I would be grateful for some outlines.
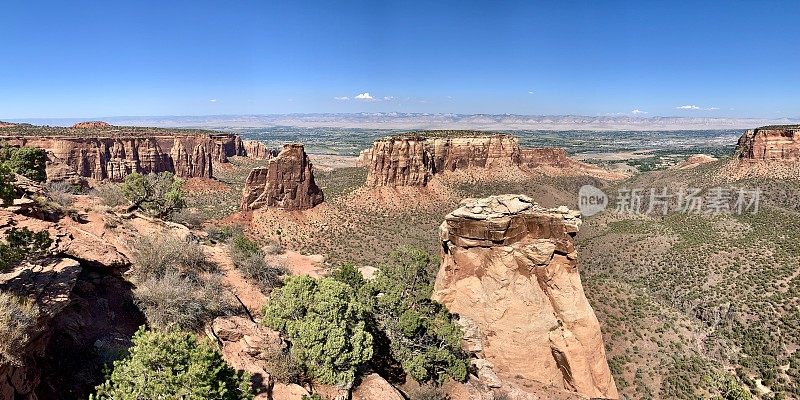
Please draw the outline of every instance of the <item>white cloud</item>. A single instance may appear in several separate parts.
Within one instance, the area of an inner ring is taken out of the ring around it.
[[[383,100],[388,101],[394,100],[396,98],[393,96],[385,96],[384,95]]]
[[[334,97],[334,100],[341,101],[345,101],[349,100],[349,97],[345,96],[340,96],[342,97]]]
[[[214,103],[218,102],[217,101],[217,99],[210,99],[209,102]]]
[[[695,105],[685,105],[677,107],[677,109],[684,110],[700,110],[700,107],[699,107]]]
[[[360,100],[364,100],[368,101],[370,100],[374,100],[374,98],[368,93],[370,92],[363,92],[365,93],[361,93],[356,96],[355,95],[355,99]]]
[[[649,112],[644,111],[637,109],[635,109],[631,111],[631,113],[636,115],[641,114],[648,114]]]
[[[534,91],[532,90],[527,92],[529,93],[527,94],[534,94]]]
[[[711,111],[718,110],[721,108],[717,107],[710,107],[705,110]]]

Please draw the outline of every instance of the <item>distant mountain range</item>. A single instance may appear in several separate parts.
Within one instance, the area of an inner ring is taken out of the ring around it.
[[[440,114],[387,112],[389,113],[311,114],[234,115],[185,116],[92,117],[86,118],[12,120],[12,122],[25,122],[43,125],[69,126],[77,122],[88,120],[102,120],[115,125],[166,127],[189,127],[222,129],[231,128],[254,128],[275,126],[353,128],[386,129],[469,129],[492,130],[683,130],[740,129],[753,128],[765,125],[788,124],[800,124],[800,118],[724,118],[702,117],[643,117],[619,116],[543,115],[539,116],[506,114]]]

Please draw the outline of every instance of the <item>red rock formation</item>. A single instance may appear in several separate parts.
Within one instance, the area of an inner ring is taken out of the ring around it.
[[[528,148],[520,150],[520,164],[529,168],[534,168],[542,166],[565,167],[569,167],[575,165],[577,162],[568,157],[565,150],[561,148]]]
[[[270,160],[266,166],[253,169],[250,173],[245,183],[241,208],[245,210],[251,210],[267,206],[279,207],[287,210],[300,210],[312,208],[324,200],[323,193],[314,182],[313,167],[306,155],[303,144],[286,144],[277,156]]]
[[[181,177],[212,177],[212,160],[216,144],[210,137],[187,135],[183,136],[133,137],[108,137],[88,138],[68,136],[64,137],[6,136],[0,139],[14,146],[30,146],[44,149],[49,156],[48,177],[51,181],[64,177],[54,175],[57,170],[63,176],[69,169],[77,176],[99,180],[121,181],[127,175],[133,172],[148,173],[172,172]]]
[[[108,128],[113,126],[103,121],[87,121],[85,122],[81,122],[77,123],[72,126],[73,129],[91,129]]]
[[[367,182],[367,186],[425,186],[433,173],[430,153],[426,147],[426,139],[418,137],[388,137],[374,142],[370,156]]]
[[[415,135],[388,137],[374,141],[373,148],[362,151],[359,156],[358,164],[368,168],[366,186],[425,186],[432,177],[439,173],[474,168],[481,168],[501,170],[505,167],[520,167],[528,169],[545,168],[580,171],[613,179],[619,178],[616,174],[570,159],[563,148],[520,148],[518,141],[514,136],[499,134],[496,135],[478,135],[441,138],[431,138]]]
[[[230,134],[217,134],[213,135],[210,135],[210,139],[215,143],[212,152],[212,159],[217,162],[225,163],[228,162],[228,157],[243,155],[242,140],[238,135]]]
[[[445,171],[453,171],[472,167],[489,168],[493,167],[517,165],[519,161],[519,142],[514,136],[498,134],[490,136],[473,136],[429,139],[433,166],[433,174]]]
[[[751,130],[747,130],[740,138],[737,144],[736,153],[739,159],[746,160],[800,160],[800,126],[769,126]]]
[[[245,156],[258,159],[269,159],[275,156],[277,153],[275,149],[268,148],[263,143],[259,141],[250,140],[242,141],[242,150],[239,155]]]
[[[570,390],[589,397],[619,398],[606,359],[599,323],[584,294],[577,268],[577,255],[572,238],[577,232],[581,221],[578,213],[564,207],[546,210],[522,195],[503,195],[480,199],[465,199],[459,208],[448,215],[440,229],[442,245],[442,262],[435,284],[434,298],[460,317],[460,323],[466,327],[465,349],[478,357],[473,363],[478,370],[478,378],[490,387],[503,387],[507,381],[527,387],[549,385]]]

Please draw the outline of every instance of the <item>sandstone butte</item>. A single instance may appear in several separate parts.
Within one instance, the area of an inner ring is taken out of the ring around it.
[[[780,160],[795,161],[800,160],[800,126],[796,125],[779,125],[775,126],[767,126],[746,131],[740,138],[737,143],[736,152],[737,157],[741,160],[752,160],[756,161],[769,160]]]
[[[443,172],[475,168],[497,169],[505,167],[517,167],[528,169],[543,167],[592,171],[606,176],[609,172],[574,160],[568,157],[564,149],[556,148],[521,148],[516,137],[504,134],[489,135],[478,133],[469,133],[460,136],[448,137],[426,137],[419,134],[412,134],[387,137],[374,141],[372,148],[362,151],[359,162],[368,168],[366,186],[426,186],[432,177]]]
[[[72,128],[35,127],[28,125],[14,125],[4,126],[0,130],[0,141],[12,146],[28,146],[44,149],[48,157],[47,174],[49,180],[63,180],[78,177],[99,180],[121,181],[132,172],[147,173],[171,172],[180,177],[213,177],[213,164],[217,162],[226,163],[231,156],[249,156],[267,159],[274,153],[259,142],[244,141],[237,135],[211,131],[195,131],[126,127],[115,127],[100,121],[75,124]]]
[[[544,209],[527,197],[520,195],[501,195],[480,199],[465,199],[459,208],[447,215],[440,229],[441,249],[441,265],[436,279],[433,297],[459,316],[459,322],[465,329],[465,349],[478,357],[472,362],[478,369],[478,378],[499,387],[509,383],[525,388],[548,386],[566,389],[587,397],[615,399],[619,396],[607,362],[599,323],[584,293],[577,267],[578,261],[573,239],[581,224],[580,213],[562,206],[556,209]]]
[[[313,166],[306,155],[303,144],[286,144],[277,156],[269,160],[266,166],[256,168],[251,171],[247,177],[243,191],[241,206],[242,210],[251,210],[260,208],[265,206],[282,208],[288,210],[302,210],[311,208],[323,202],[324,198],[323,192],[315,183],[313,173]]]

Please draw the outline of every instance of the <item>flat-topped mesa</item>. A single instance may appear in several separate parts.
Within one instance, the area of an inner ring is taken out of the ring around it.
[[[752,160],[756,161],[765,160],[782,160],[795,161],[800,160],[800,126],[796,125],[779,125],[775,126],[767,126],[746,131],[740,138],[737,144],[736,153],[737,157],[742,160]]]
[[[277,156],[269,160],[266,166],[253,169],[246,180],[241,205],[242,210],[251,210],[266,207],[276,207],[288,210],[300,210],[309,209],[323,202],[324,198],[323,193],[314,180],[312,163],[309,161],[302,144],[286,144]]]
[[[387,137],[375,141],[371,150],[361,152],[360,163],[368,167],[367,186],[426,186],[432,176],[442,172],[473,168],[487,168],[516,165],[519,161],[519,147],[517,139],[509,135],[481,135],[477,134],[452,137],[426,137],[415,134]]]
[[[70,128],[77,129],[96,129],[109,128],[113,126],[107,122],[101,121],[86,121],[84,122],[80,122],[75,124]]]
[[[375,141],[371,149],[363,150],[359,156],[359,164],[368,168],[366,186],[426,186],[432,177],[439,173],[476,168],[498,170],[507,167],[536,168],[544,167],[585,169],[585,165],[569,158],[563,149],[555,148],[521,148],[516,137],[504,134],[483,134],[475,132],[446,131],[456,135],[452,137],[440,137],[436,131],[431,131],[432,137],[423,136],[424,132],[382,138]]]
[[[599,323],[584,293],[577,267],[577,254],[572,240],[581,225],[580,213],[564,207],[545,209],[523,195],[502,195],[479,199],[465,199],[458,209],[448,214],[440,228],[442,260],[435,284],[433,298],[446,306],[451,312],[459,315],[459,323],[466,328],[465,349],[477,357],[478,377],[494,377],[493,381],[508,382],[527,387],[550,385],[567,389],[589,397],[618,399],[618,393],[607,363]]]

